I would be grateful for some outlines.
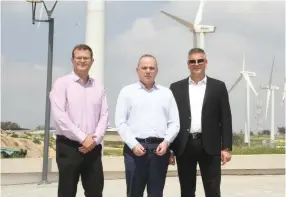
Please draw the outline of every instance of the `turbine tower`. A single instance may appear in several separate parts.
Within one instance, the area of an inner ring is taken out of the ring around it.
[[[91,47],[93,51],[94,55],[94,65],[91,67],[90,72],[91,77],[95,78],[100,84],[104,85],[104,27],[105,29],[104,20],[104,11],[105,7],[104,0],[89,0],[87,3],[86,27],[85,43]]]
[[[271,99],[271,133],[270,131],[271,140],[275,141],[275,127],[274,122],[275,118],[274,115],[275,105],[274,94],[275,90],[279,90],[279,87],[277,86],[273,86],[272,83],[272,77],[274,65],[275,58],[275,54],[273,57],[272,67],[271,68],[270,77],[268,85],[269,86],[265,86],[262,88],[267,90],[267,101],[266,106],[265,121],[267,118],[267,116],[269,104],[270,96],[272,96]]]
[[[245,130],[244,135],[244,142],[249,144],[248,145],[250,146],[250,100],[249,93],[250,89],[248,88],[251,88],[256,96],[258,96],[258,94],[255,89],[250,79],[250,77],[255,77],[257,73],[248,71],[245,70],[245,55],[244,53],[243,63],[243,67],[241,73],[240,71],[240,75],[234,84],[229,90],[228,92],[229,94],[240,81],[243,77],[245,79],[246,83],[246,118],[244,126],[245,127],[244,130]]]
[[[104,37],[105,21],[104,17],[105,11],[105,5],[104,0],[89,0],[87,3],[86,26],[86,31],[85,40],[86,44],[90,46],[92,48],[94,57],[94,63],[90,70],[90,76],[94,78],[97,82],[103,86],[104,86]],[[102,154],[103,156],[104,148],[104,142],[102,142]]]
[[[286,78],[286,75],[284,78],[284,92],[282,94],[282,101],[281,106],[284,106],[285,104],[286,90],[286,80],[285,82]],[[286,117],[286,116],[285,115],[285,117]],[[286,122],[286,121],[285,120],[285,122]]]
[[[198,47],[204,49],[205,35],[205,34],[210,33],[214,33],[217,27],[209,25],[204,25],[200,24],[202,20],[202,17],[204,5],[204,0],[201,0],[197,12],[194,23],[191,23],[187,21],[176,16],[170,14],[166,12],[162,11],[161,12],[167,16],[175,20],[179,23],[183,25],[189,29],[193,34],[193,39],[194,47]]]

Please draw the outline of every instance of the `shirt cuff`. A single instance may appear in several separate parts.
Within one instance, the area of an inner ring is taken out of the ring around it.
[[[80,144],[82,144],[86,137],[87,136],[83,133],[79,133],[77,136],[77,137],[79,140]]]
[[[133,149],[139,142],[134,138],[132,141],[128,142],[126,142],[127,145],[132,151]]]

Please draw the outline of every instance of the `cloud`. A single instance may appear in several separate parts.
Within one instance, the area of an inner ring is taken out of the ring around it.
[[[257,73],[257,77],[251,78],[258,92],[261,84],[265,85],[268,81],[273,52],[276,52],[276,60],[273,83],[280,86],[280,90],[284,82],[284,75],[280,74],[284,71],[284,57],[285,51],[284,47],[285,39],[284,2],[253,2],[206,2],[202,23],[217,26],[217,33],[206,35],[206,50],[208,54],[209,64],[207,72],[211,76],[225,81],[228,88],[234,83],[242,67],[242,63],[243,53],[246,52],[246,68]],[[134,21],[131,28],[111,40],[107,40],[107,53],[110,58],[107,62],[108,65],[117,65],[110,68],[114,74],[105,73],[106,85],[109,90],[111,114],[112,119],[118,93],[124,85],[134,82],[137,78],[135,71],[136,64],[140,56],[145,53],[151,53],[157,57],[159,64],[159,74],[157,81],[163,85],[169,86],[171,82],[184,78],[188,76],[188,72],[186,63],[187,53],[192,46],[192,34],[187,29],[171,19],[160,13],[160,9],[166,11],[190,21],[194,20],[198,2],[170,2],[159,9],[155,9],[152,16],[143,18],[139,18]],[[230,95],[235,131],[242,129],[245,116],[245,83],[242,81],[233,91]],[[281,90],[276,92],[275,106],[276,126],[284,125],[284,116],[282,108],[280,107],[281,95]],[[251,98],[251,129],[256,128],[255,115],[255,107],[256,101],[252,93]],[[265,123],[265,128],[270,128],[268,119]],[[266,92],[261,92],[264,103]]]
[[[24,62],[17,62],[11,61],[2,55],[1,60],[1,115],[2,121],[10,120],[19,123],[25,123],[23,124],[19,124],[23,127],[33,128],[35,124],[39,125],[44,123],[45,112],[46,78],[46,66],[38,64],[32,65],[28,64]],[[53,81],[57,78],[67,73],[67,70],[64,66],[54,65],[53,70]]]

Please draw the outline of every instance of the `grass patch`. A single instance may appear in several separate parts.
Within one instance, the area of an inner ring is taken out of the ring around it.
[[[278,148],[260,147],[246,147],[234,146],[233,148],[232,155],[249,155],[268,154],[285,154],[285,148]],[[105,142],[104,146],[105,146],[104,152],[104,156],[123,156],[123,148],[117,148],[113,147],[109,149],[110,146],[107,146]]]
[[[104,149],[103,153],[105,157],[106,156],[123,156],[123,149],[119,148],[121,149]]]
[[[104,146],[108,147],[117,148],[123,148],[124,144],[124,142],[120,141],[104,141]]]
[[[242,147],[234,146],[233,149],[232,154],[235,155],[245,155],[262,154],[285,154],[285,148],[278,148],[260,147]]]

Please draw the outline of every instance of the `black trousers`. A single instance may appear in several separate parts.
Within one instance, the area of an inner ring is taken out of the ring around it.
[[[101,155],[102,146],[100,145],[96,146],[93,150],[85,154],[82,153],[77,149],[81,146],[78,142],[72,141],[62,136],[58,136],[56,142],[56,160],[59,172],[58,193],[58,197],[76,197],[77,190],[77,186],[79,181],[79,177],[81,176],[82,185],[84,190],[85,197],[102,197],[102,195],[104,184],[104,179],[102,162]]]
[[[202,179],[202,180],[206,197],[220,197],[221,169],[221,159],[220,155],[214,156],[207,154],[204,149],[201,138],[196,139],[192,139],[190,136],[185,150],[182,155],[176,158],[177,162],[178,174],[180,183],[181,191],[181,197],[195,197],[196,185],[196,177],[197,170],[196,168],[198,162]]]
[[[147,189],[148,197],[163,197],[163,192],[169,163],[170,151],[168,151],[165,155],[161,156],[156,155],[153,151],[155,150],[160,143],[141,143],[143,147],[147,150],[144,156],[136,156],[130,148],[125,144],[123,149],[124,155],[125,169],[126,177],[127,193],[127,197],[143,197],[144,191],[147,184]]]

